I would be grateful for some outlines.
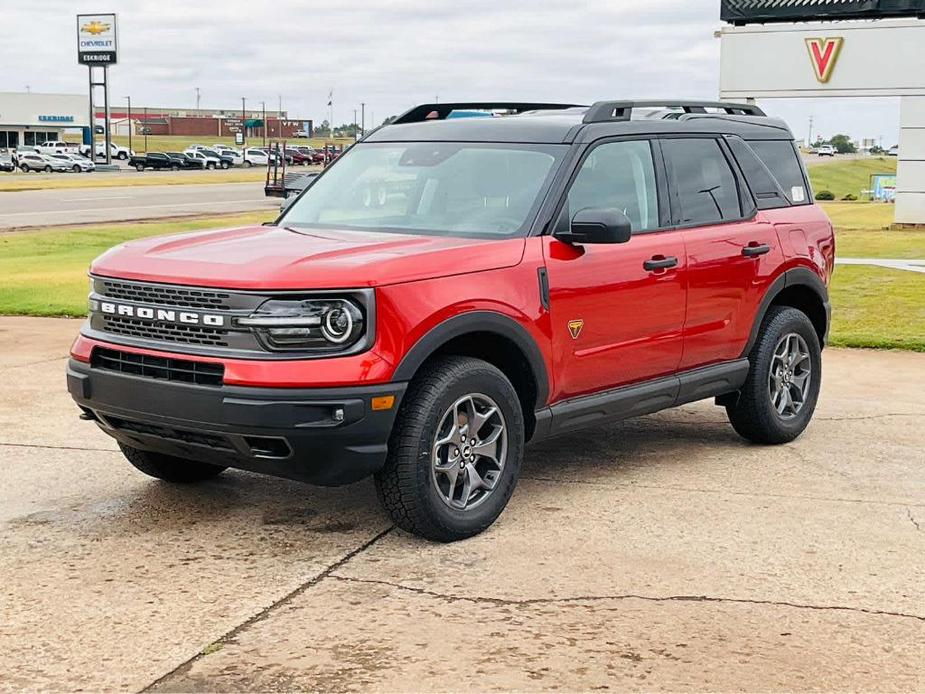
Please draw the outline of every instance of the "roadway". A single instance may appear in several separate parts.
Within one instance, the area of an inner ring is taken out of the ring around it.
[[[246,183],[134,186],[38,190],[0,192],[0,230],[48,225],[126,221],[153,218],[278,209],[280,200],[263,196],[263,182]]]

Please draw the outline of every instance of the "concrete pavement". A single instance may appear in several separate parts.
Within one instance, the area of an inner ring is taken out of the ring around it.
[[[870,265],[882,267],[890,269],[896,269],[914,272],[925,273],[925,260],[921,259],[899,259],[877,258],[842,258],[836,257],[836,264],[849,265]]]
[[[266,209],[279,209],[280,199],[264,197],[263,183],[219,183],[211,184],[133,186],[0,192],[0,230],[20,227],[99,222],[107,222],[212,213],[227,213]]]
[[[827,350],[823,394],[814,423],[800,440],[781,447],[752,446],[738,439],[714,405],[702,403],[620,424],[604,425],[529,448],[520,485],[501,520],[482,536],[454,545],[432,545],[391,529],[368,482],[327,490],[231,471],[204,485],[178,488],[147,479],[128,466],[109,439],[78,418],[63,386],[64,355],[78,322],[52,319],[0,318],[0,531],[0,689],[212,691],[217,690],[459,691],[512,690],[924,690],[925,668],[925,354]]]

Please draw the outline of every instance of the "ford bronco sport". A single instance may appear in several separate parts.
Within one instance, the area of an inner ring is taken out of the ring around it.
[[[446,542],[474,535],[495,521],[514,492],[526,443],[612,418],[628,418],[709,397],[725,408],[734,429],[749,441],[770,444],[792,441],[806,428],[816,405],[830,311],[826,289],[834,264],[834,229],[814,200],[789,128],[751,104],[605,101],[588,106],[509,103],[424,104],[371,133],[310,184],[272,224],[136,240],[109,250],[91,265],[90,317],[73,346],[66,380],[85,417],[117,440],[127,459],[143,473],[178,484],[207,480],[229,466],[324,485],[340,485],[374,475],[380,499],[398,526],[425,537]],[[489,117],[452,117],[462,111],[481,110]]]

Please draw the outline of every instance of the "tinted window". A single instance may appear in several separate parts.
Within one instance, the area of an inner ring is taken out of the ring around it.
[[[756,201],[758,209],[769,209],[789,206],[789,201],[766,166],[748,144],[736,136],[727,136],[726,141],[744,176],[748,187],[751,191]]]
[[[580,210],[588,208],[616,208],[625,213],[631,222],[633,231],[655,230],[659,225],[656,180],[650,141],[645,140],[604,143],[593,149],[584,162],[569,192],[566,205],[559,219],[558,228],[567,228],[570,220]]]
[[[749,144],[777,180],[785,194],[792,203],[808,203],[811,197],[806,189],[801,166],[795,148],[790,141],[776,140],[778,141],[749,141]]]
[[[742,216],[736,179],[717,141],[711,138],[693,139],[666,139],[661,142],[673,175],[673,183],[679,199],[682,224],[705,224],[737,219]]]

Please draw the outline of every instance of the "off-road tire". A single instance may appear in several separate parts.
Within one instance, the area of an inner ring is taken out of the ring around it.
[[[523,456],[524,438],[524,421],[518,396],[510,382],[500,370],[484,361],[468,357],[448,356],[434,359],[425,364],[410,384],[399,410],[389,441],[389,451],[385,465],[374,477],[380,501],[397,526],[408,532],[430,540],[445,542],[460,540],[476,535],[491,525],[507,505],[516,485]],[[440,495],[432,476],[432,448],[440,421],[449,407],[462,396],[479,392],[491,398],[501,411],[506,429],[507,447],[504,465],[490,495],[474,508],[461,510],[450,508]]]
[[[771,306],[762,323],[755,343],[749,355],[750,368],[748,376],[735,401],[726,405],[727,416],[736,432],[742,437],[755,443],[770,444],[787,443],[797,438],[807,427],[812,417],[819,395],[822,371],[820,342],[814,326],[804,313],[794,308],[782,306]],[[809,387],[801,409],[790,419],[783,419],[773,406],[769,385],[770,372],[774,351],[781,339],[792,332],[802,337],[808,347],[811,371]]]
[[[135,468],[149,476],[169,482],[184,484],[198,482],[214,478],[226,469],[226,467],[208,464],[143,450],[119,443],[120,448],[126,458]]]

